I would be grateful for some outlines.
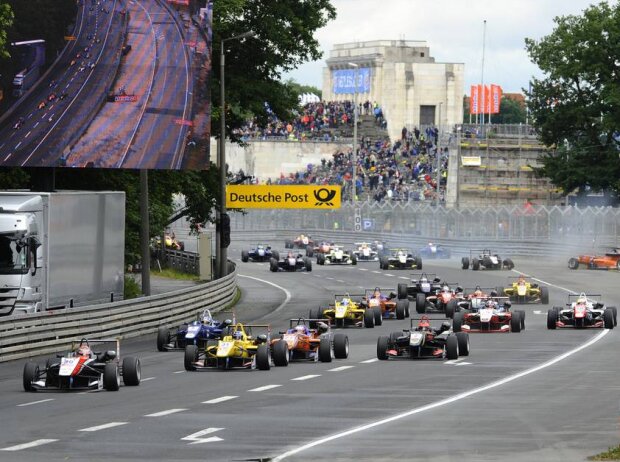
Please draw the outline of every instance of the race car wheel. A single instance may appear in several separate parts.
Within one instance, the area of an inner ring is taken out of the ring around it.
[[[447,336],[446,345],[446,356],[448,360],[454,360],[458,359],[458,340],[455,334],[451,334]]]
[[[613,329],[614,327],[614,322],[613,311],[608,308],[603,311],[603,315],[604,327],[606,329]]]
[[[335,358],[340,359],[344,359],[348,358],[349,352],[349,344],[348,337],[344,334],[338,333],[334,334],[333,341],[333,349]]]
[[[314,250],[309,246],[307,246],[306,249],[306,257],[311,258],[312,258],[314,254]]]
[[[541,286],[540,289],[540,299],[542,304],[548,304],[549,302],[549,292],[547,287],[545,286]]]
[[[515,266],[513,262],[510,258],[506,258],[503,262],[503,267],[504,267],[509,270],[512,270],[514,267]]]
[[[380,336],[377,341],[377,358],[380,360],[386,360],[388,359],[387,350],[388,350],[389,338],[386,336]]]
[[[409,300],[407,299],[408,300],[404,300],[405,308],[405,317],[408,318],[410,317],[409,304]]]
[[[520,318],[521,330],[525,330],[525,320],[526,314],[524,310],[517,310],[514,312],[518,312],[520,316]]]
[[[462,269],[466,270],[469,269],[470,263],[469,258],[467,257],[463,257],[462,260]]]
[[[445,312],[446,318],[453,318],[458,306],[457,300],[453,299],[446,304]]]
[[[476,270],[476,271],[480,269],[480,261],[476,259],[474,259],[472,263],[472,270]]]
[[[405,319],[406,315],[406,308],[404,303],[404,300],[398,300],[396,306],[395,310],[396,318],[399,320]]]
[[[118,391],[120,387],[120,378],[119,371],[117,363],[114,362],[105,364],[103,375],[103,384],[104,388],[108,391]]]
[[[278,270],[278,260],[274,259],[276,258],[271,258],[269,264],[270,262],[270,271],[273,272],[277,272]]]
[[[389,267],[389,263],[387,258],[386,257],[382,257],[380,260],[380,269],[385,270],[387,270]]]
[[[612,310],[613,314],[614,322],[614,326],[617,326],[617,308],[615,306],[611,306],[607,308],[611,310]]]
[[[574,258],[570,258],[568,262],[568,268],[574,270],[578,269],[579,265],[579,261],[578,259],[573,257]]]
[[[320,265],[324,265],[325,263],[325,258],[324,254],[317,254],[317,264]]]
[[[37,390],[32,386],[32,382],[36,382],[39,377],[39,368],[37,364],[31,362],[27,362],[24,367],[23,374],[23,387],[26,392],[32,392]]]
[[[245,250],[243,250],[241,254],[241,258],[242,262],[248,262],[249,260],[249,252]]]
[[[258,346],[256,354],[256,367],[260,370],[269,370],[271,366],[270,361],[270,355],[269,346],[266,344],[262,344]]]
[[[311,272],[312,270],[312,261],[307,257],[306,257],[303,259],[305,268],[307,272]]]
[[[521,313],[517,311],[516,311],[514,312],[513,312],[511,317],[510,324],[511,331],[517,333],[521,331]]]
[[[132,357],[124,357],[122,363],[122,374],[123,384],[127,386],[139,386],[141,379],[141,365],[139,359]]]
[[[408,294],[407,285],[406,283],[399,283],[397,287],[397,295],[398,299],[407,299]]]
[[[274,250],[273,252],[272,250],[272,257],[277,260],[279,260],[279,252]]]
[[[363,319],[364,323],[364,327],[369,328],[374,328],[375,322],[374,311],[369,309],[366,309],[364,313]]]
[[[464,319],[464,313],[462,312],[455,312],[453,318],[453,331],[456,332],[461,332]]]
[[[426,302],[426,298],[425,294],[421,293],[417,293],[419,294],[416,294],[416,312],[420,314],[426,313],[425,312]]]
[[[382,325],[383,317],[382,318],[382,313],[380,308],[373,308],[375,321],[375,325],[378,326]]]
[[[470,349],[469,337],[468,333],[464,332],[458,332],[455,334],[458,342],[458,356],[468,356]]]
[[[162,352],[165,351],[165,346],[168,344],[169,340],[169,332],[168,328],[162,326],[158,328],[157,341],[157,347],[158,351]]]
[[[198,347],[192,344],[185,347],[184,358],[184,367],[186,371],[195,371],[196,367],[194,363],[198,360]]]
[[[331,344],[330,339],[326,337],[321,337],[318,350],[319,362],[331,362],[332,358],[331,353]]]
[[[273,360],[275,367],[280,367],[287,366],[289,362],[289,353],[287,344],[282,340],[278,340],[280,341],[275,342],[272,349]]]
[[[357,259],[356,255],[355,254],[351,254],[351,264],[353,265],[357,265],[358,260]]]
[[[547,328],[550,329],[556,329],[557,325],[558,317],[558,309],[556,307],[549,309],[547,312]]]
[[[423,268],[422,259],[419,255],[416,259],[416,269],[421,270]]]

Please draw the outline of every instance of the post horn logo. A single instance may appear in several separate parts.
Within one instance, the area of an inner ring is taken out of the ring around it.
[[[330,190],[326,188],[322,188],[313,192],[314,196],[317,201],[314,206],[323,206],[321,205],[329,206],[333,206],[332,201],[336,195],[337,191],[335,190]]]

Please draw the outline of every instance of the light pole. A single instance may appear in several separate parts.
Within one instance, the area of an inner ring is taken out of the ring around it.
[[[224,44],[228,41],[241,39],[254,36],[255,31],[247,31],[247,32],[221,40],[220,69],[220,90],[221,96],[220,133],[220,144],[218,153],[219,175],[219,182],[221,201],[218,216],[218,221],[219,225],[216,232],[216,245],[217,249],[216,260],[216,271],[218,277],[224,277],[227,273],[227,245],[222,244],[229,244],[224,242],[222,237],[223,225],[226,220],[228,224],[226,210],[226,168],[225,145],[226,136],[225,105],[225,51]]]
[[[354,121],[352,151],[352,203],[355,208],[356,203],[356,199],[357,161],[357,137],[358,115],[357,99],[358,79],[358,74],[359,68],[358,64],[352,63],[351,62],[347,64],[355,69],[355,75],[354,96],[353,100],[354,106]]]
[[[439,103],[438,128],[437,144],[436,149],[437,149],[436,170],[436,206],[439,207],[440,203],[440,192],[441,170],[441,160],[440,145],[442,121],[442,108],[443,102]]]

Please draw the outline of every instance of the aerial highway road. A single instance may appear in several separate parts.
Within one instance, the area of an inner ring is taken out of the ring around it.
[[[470,334],[471,354],[456,361],[377,361],[376,337],[409,327],[409,320],[384,320],[382,327],[345,329],[350,341],[350,358],[326,363],[294,363],[268,371],[248,370],[185,372],[182,352],[157,353],[154,335],[122,342],[123,353],[141,357],[143,383],[138,387],[123,387],[117,392],[61,393],[24,393],[21,383],[22,362],[0,364],[0,412],[3,417],[3,430],[0,434],[0,459],[9,461],[56,460],[312,460],[430,460],[434,461],[489,460],[579,460],[617,443],[618,428],[617,379],[620,367],[616,358],[619,343],[617,330],[546,330],[547,307],[565,304],[568,292],[600,292],[607,303],[614,306],[620,297],[616,272],[574,272],[561,262],[516,258],[514,271],[467,271],[460,269],[460,258],[446,260],[424,262],[425,270],[464,287],[505,285],[507,276],[522,273],[541,279],[550,289],[550,305],[517,306],[526,311],[526,329],[520,333],[492,334]],[[380,271],[377,262],[343,267],[314,267],[312,272],[270,273],[267,263],[237,263],[243,296],[236,308],[238,320],[268,322],[276,332],[288,326],[288,319],[307,315],[309,310],[333,301],[333,293],[355,293],[378,286],[388,288],[409,279],[410,271]],[[236,242],[229,250],[230,258],[239,258],[242,250],[257,242]]]

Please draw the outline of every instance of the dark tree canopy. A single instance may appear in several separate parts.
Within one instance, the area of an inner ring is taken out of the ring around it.
[[[583,191],[587,186],[596,191],[607,190],[620,192],[620,164],[618,138],[620,131],[620,6],[603,2],[585,10],[582,16],[568,16],[555,18],[556,27],[552,33],[538,41],[526,38],[526,48],[531,59],[545,73],[542,79],[533,79],[528,101],[534,124],[544,144],[558,148],[542,158],[543,166],[538,172],[549,178],[567,194],[577,188]]]
[[[0,3],[0,58],[8,58],[9,54],[7,48],[7,30],[11,27],[14,15],[9,4],[4,3]]]

